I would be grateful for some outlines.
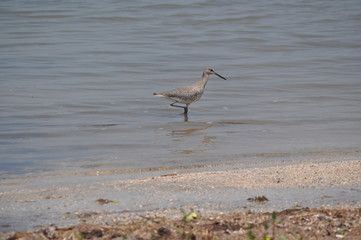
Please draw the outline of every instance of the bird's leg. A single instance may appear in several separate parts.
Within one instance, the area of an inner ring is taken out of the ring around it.
[[[169,105],[173,107],[177,107],[181,108],[186,109],[187,107],[176,105],[174,104],[178,102],[174,102],[171,104]]]
[[[186,107],[184,109],[184,115],[187,115],[188,113],[188,108],[189,104],[186,104]]]
[[[186,116],[188,112],[188,108],[189,104],[186,104],[186,106],[182,106],[176,105],[174,104],[178,102],[172,102],[174,103],[170,104],[170,106],[175,107],[183,108],[184,109],[184,113]]]
[[[188,115],[186,114],[184,114],[184,122],[188,122]]]

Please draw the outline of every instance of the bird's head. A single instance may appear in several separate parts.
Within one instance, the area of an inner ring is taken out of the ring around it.
[[[205,68],[204,73],[206,73],[208,75],[214,74],[219,77],[225,80],[227,79],[215,72],[214,68],[210,67],[206,67],[208,68]]]

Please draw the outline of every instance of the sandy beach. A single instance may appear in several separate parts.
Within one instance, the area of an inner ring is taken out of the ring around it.
[[[159,239],[182,239],[180,233],[176,231],[178,224],[182,224],[184,231],[204,239],[207,233],[210,239],[241,239],[247,239],[247,233],[254,231],[256,235],[265,233],[261,223],[272,220],[270,213],[276,210],[281,222],[276,226],[280,234],[287,235],[286,228],[294,233],[298,232],[302,235],[315,234],[322,239],[336,239],[346,235],[351,240],[360,233],[361,223],[360,209],[361,205],[361,159],[358,151],[342,155],[342,161],[339,154],[321,154],[317,157],[310,157],[287,164],[275,161],[271,164],[257,165],[223,165],[189,169],[165,169],[124,172],[115,170],[12,178],[2,179],[0,201],[1,213],[1,239],[18,239],[25,236],[40,234],[47,239],[75,239],[74,232],[90,231],[101,228],[103,232],[102,239],[111,239],[117,234],[111,235],[103,227],[135,237],[117,239],[150,239],[155,230]],[[188,212],[192,209],[198,214],[188,224],[182,221],[181,208]],[[253,222],[254,229],[247,227],[247,222]],[[229,229],[221,224],[228,220]],[[306,225],[305,219],[311,219]],[[322,227],[328,231],[320,231]],[[90,234],[86,239],[94,237]],[[26,233],[18,232],[31,231]]]

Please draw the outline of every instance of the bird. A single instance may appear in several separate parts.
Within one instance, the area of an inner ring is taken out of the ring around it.
[[[199,100],[202,96],[204,92],[206,84],[207,84],[209,75],[213,74],[225,80],[227,80],[226,78],[220,75],[216,72],[215,73],[215,69],[211,67],[208,67],[204,69],[201,79],[193,84],[188,86],[180,87],[174,90],[156,93],[152,94],[155,96],[168,99],[174,101],[174,102],[170,104],[170,106],[175,107],[183,108],[184,110],[184,115],[188,115],[188,108],[190,104]],[[185,104],[185,106],[176,105],[176,103]]]

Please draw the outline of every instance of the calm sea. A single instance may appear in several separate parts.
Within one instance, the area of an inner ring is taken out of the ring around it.
[[[0,6],[0,172],[2,176],[59,172],[92,171],[102,169],[124,169],[185,166],[230,163],[249,163],[273,161],[283,155],[287,162],[302,156],[359,153],[361,149],[361,2],[357,0],[333,1],[325,0],[315,1],[281,0],[259,1],[125,1],[107,0],[51,1],[1,0]],[[185,122],[181,109],[169,107],[170,102],[152,96],[153,92],[169,90],[192,83],[200,78],[205,66],[213,66],[227,81],[212,75],[203,98],[190,106],[189,119]]]

